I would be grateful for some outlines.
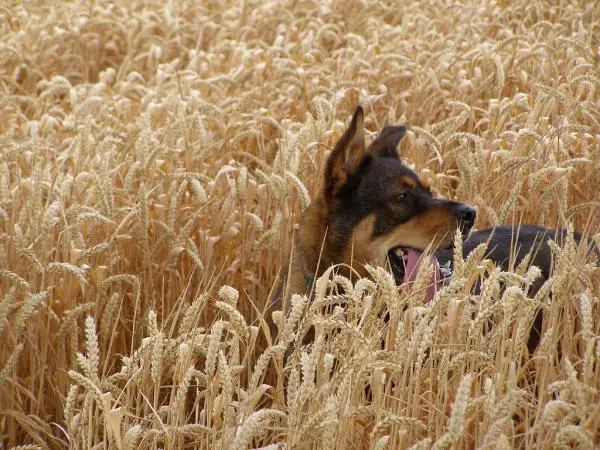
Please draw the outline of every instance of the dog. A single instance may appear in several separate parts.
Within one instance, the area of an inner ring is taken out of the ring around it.
[[[303,213],[299,223],[290,264],[273,298],[271,309],[281,310],[286,314],[289,308],[286,301],[293,294],[309,294],[317,278],[334,265],[347,276],[352,271],[364,277],[369,277],[364,265],[390,267],[397,283],[412,282],[424,251],[428,249],[436,250],[430,257],[434,267],[433,288],[443,277],[442,266],[451,266],[454,252],[453,245],[455,233],[459,231],[463,239],[463,258],[482,242],[487,241],[489,251],[486,257],[506,271],[511,261],[511,248],[515,267],[531,252],[533,256],[531,263],[541,268],[541,277],[534,289],[538,289],[551,274],[552,256],[549,240],[566,235],[566,231],[532,225],[505,225],[472,232],[476,219],[476,209],[465,203],[434,197],[429,186],[402,162],[396,148],[408,129],[402,125],[386,125],[370,145],[366,146],[364,128],[364,110],[358,105],[347,128],[327,159],[319,193]],[[536,348],[541,328],[541,314],[537,315],[528,346]],[[426,294],[426,302],[433,297],[436,289],[430,289]],[[273,340],[277,330],[272,319],[270,326]],[[580,233],[575,233],[575,241],[580,242],[582,238]]]

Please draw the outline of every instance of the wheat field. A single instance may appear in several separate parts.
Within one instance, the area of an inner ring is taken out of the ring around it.
[[[457,263],[451,283],[426,307],[417,292],[396,287],[386,268],[370,267],[371,279],[351,280],[328,272],[317,281],[314,299],[296,295],[277,340],[270,340],[266,304],[278,273],[285,269],[298,216],[319,191],[320,173],[329,152],[359,102],[365,109],[368,141],[386,124],[404,123],[411,128],[399,146],[401,157],[442,197],[470,203],[478,210],[477,228],[502,223],[534,223],[583,231],[600,247],[600,9],[593,1],[505,0],[473,1],[294,0],[276,1],[51,1],[6,1],[0,8],[0,315],[0,448],[144,449],[409,448],[415,449],[598,448],[600,441],[600,271],[570,237],[564,245],[554,245],[555,271],[537,294],[528,289],[540,271],[524,264],[504,273],[484,259],[484,249]],[[527,332],[537,306],[545,310],[541,344],[532,356],[526,352]],[[318,328],[314,344],[302,347],[297,332],[310,323]],[[470,287],[479,276],[483,281],[481,295],[471,294]],[[415,283],[427,280],[424,269]]]

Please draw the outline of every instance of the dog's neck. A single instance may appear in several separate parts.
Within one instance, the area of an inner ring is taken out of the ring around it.
[[[327,211],[324,198],[319,195],[302,215],[295,239],[293,263],[289,281],[291,292],[309,292],[316,279],[320,276],[332,265],[342,264],[346,265],[339,268],[340,273],[350,275],[348,267],[353,266],[355,271],[364,272],[357,262],[366,261],[370,259],[358,253],[352,255],[347,249],[346,240],[351,238],[351,234],[339,234],[328,228]]]
[[[315,270],[310,270],[305,259],[304,254],[301,250],[301,247],[298,247],[300,250],[297,255],[297,259],[296,259],[298,267],[303,277],[307,290],[311,290],[315,279]],[[297,245],[300,245],[299,239],[297,239]]]
[[[318,198],[303,212],[295,240],[293,264],[290,282],[291,292],[308,292],[311,288],[315,280],[323,270],[323,266],[330,262],[323,259],[327,259],[327,250],[326,229],[327,227],[325,209],[320,203],[324,201],[320,198]]]

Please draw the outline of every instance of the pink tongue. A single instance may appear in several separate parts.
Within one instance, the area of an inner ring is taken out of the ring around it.
[[[406,254],[405,269],[405,278],[404,280],[409,286],[413,284],[417,276],[421,261],[422,253],[413,249],[405,249]],[[438,281],[442,280],[439,263],[436,257],[432,254],[430,260],[434,267],[433,282],[428,286],[425,301],[427,303],[432,300],[437,290]]]

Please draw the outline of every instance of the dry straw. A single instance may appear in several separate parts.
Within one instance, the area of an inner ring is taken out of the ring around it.
[[[600,381],[600,272],[571,237],[552,245],[554,268],[545,284],[531,254],[508,272],[489,264],[485,243],[464,259],[456,233],[453,278],[427,306],[421,302],[432,268],[424,265],[411,292],[398,286],[385,267],[366,266],[370,278],[343,277],[330,270],[315,281],[313,293],[293,292],[282,312],[266,308],[277,274],[285,272],[301,211],[318,196],[325,160],[359,101],[364,107],[368,142],[388,123],[406,123],[410,129],[398,148],[403,160],[421,174],[436,195],[469,202],[478,208],[478,228],[505,222],[535,223],[585,231],[599,250],[600,140],[598,58],[598,15],[593,1],[550,6],[541,0],[485,3],[352,1],[348,2],[210,2],[154,4],[137,0],[114,3],[64,1],[50,9],[42,4],[0,7],[3,96],[0,106],[0,417],[6,448],[415,448],[597,448]],[[544,311],[540,344],[531,356],[525,344],[539,308]],[[268,341],[270,317],[278,319],[278,337]],[[301,339],[314,328],[314,340]]]

